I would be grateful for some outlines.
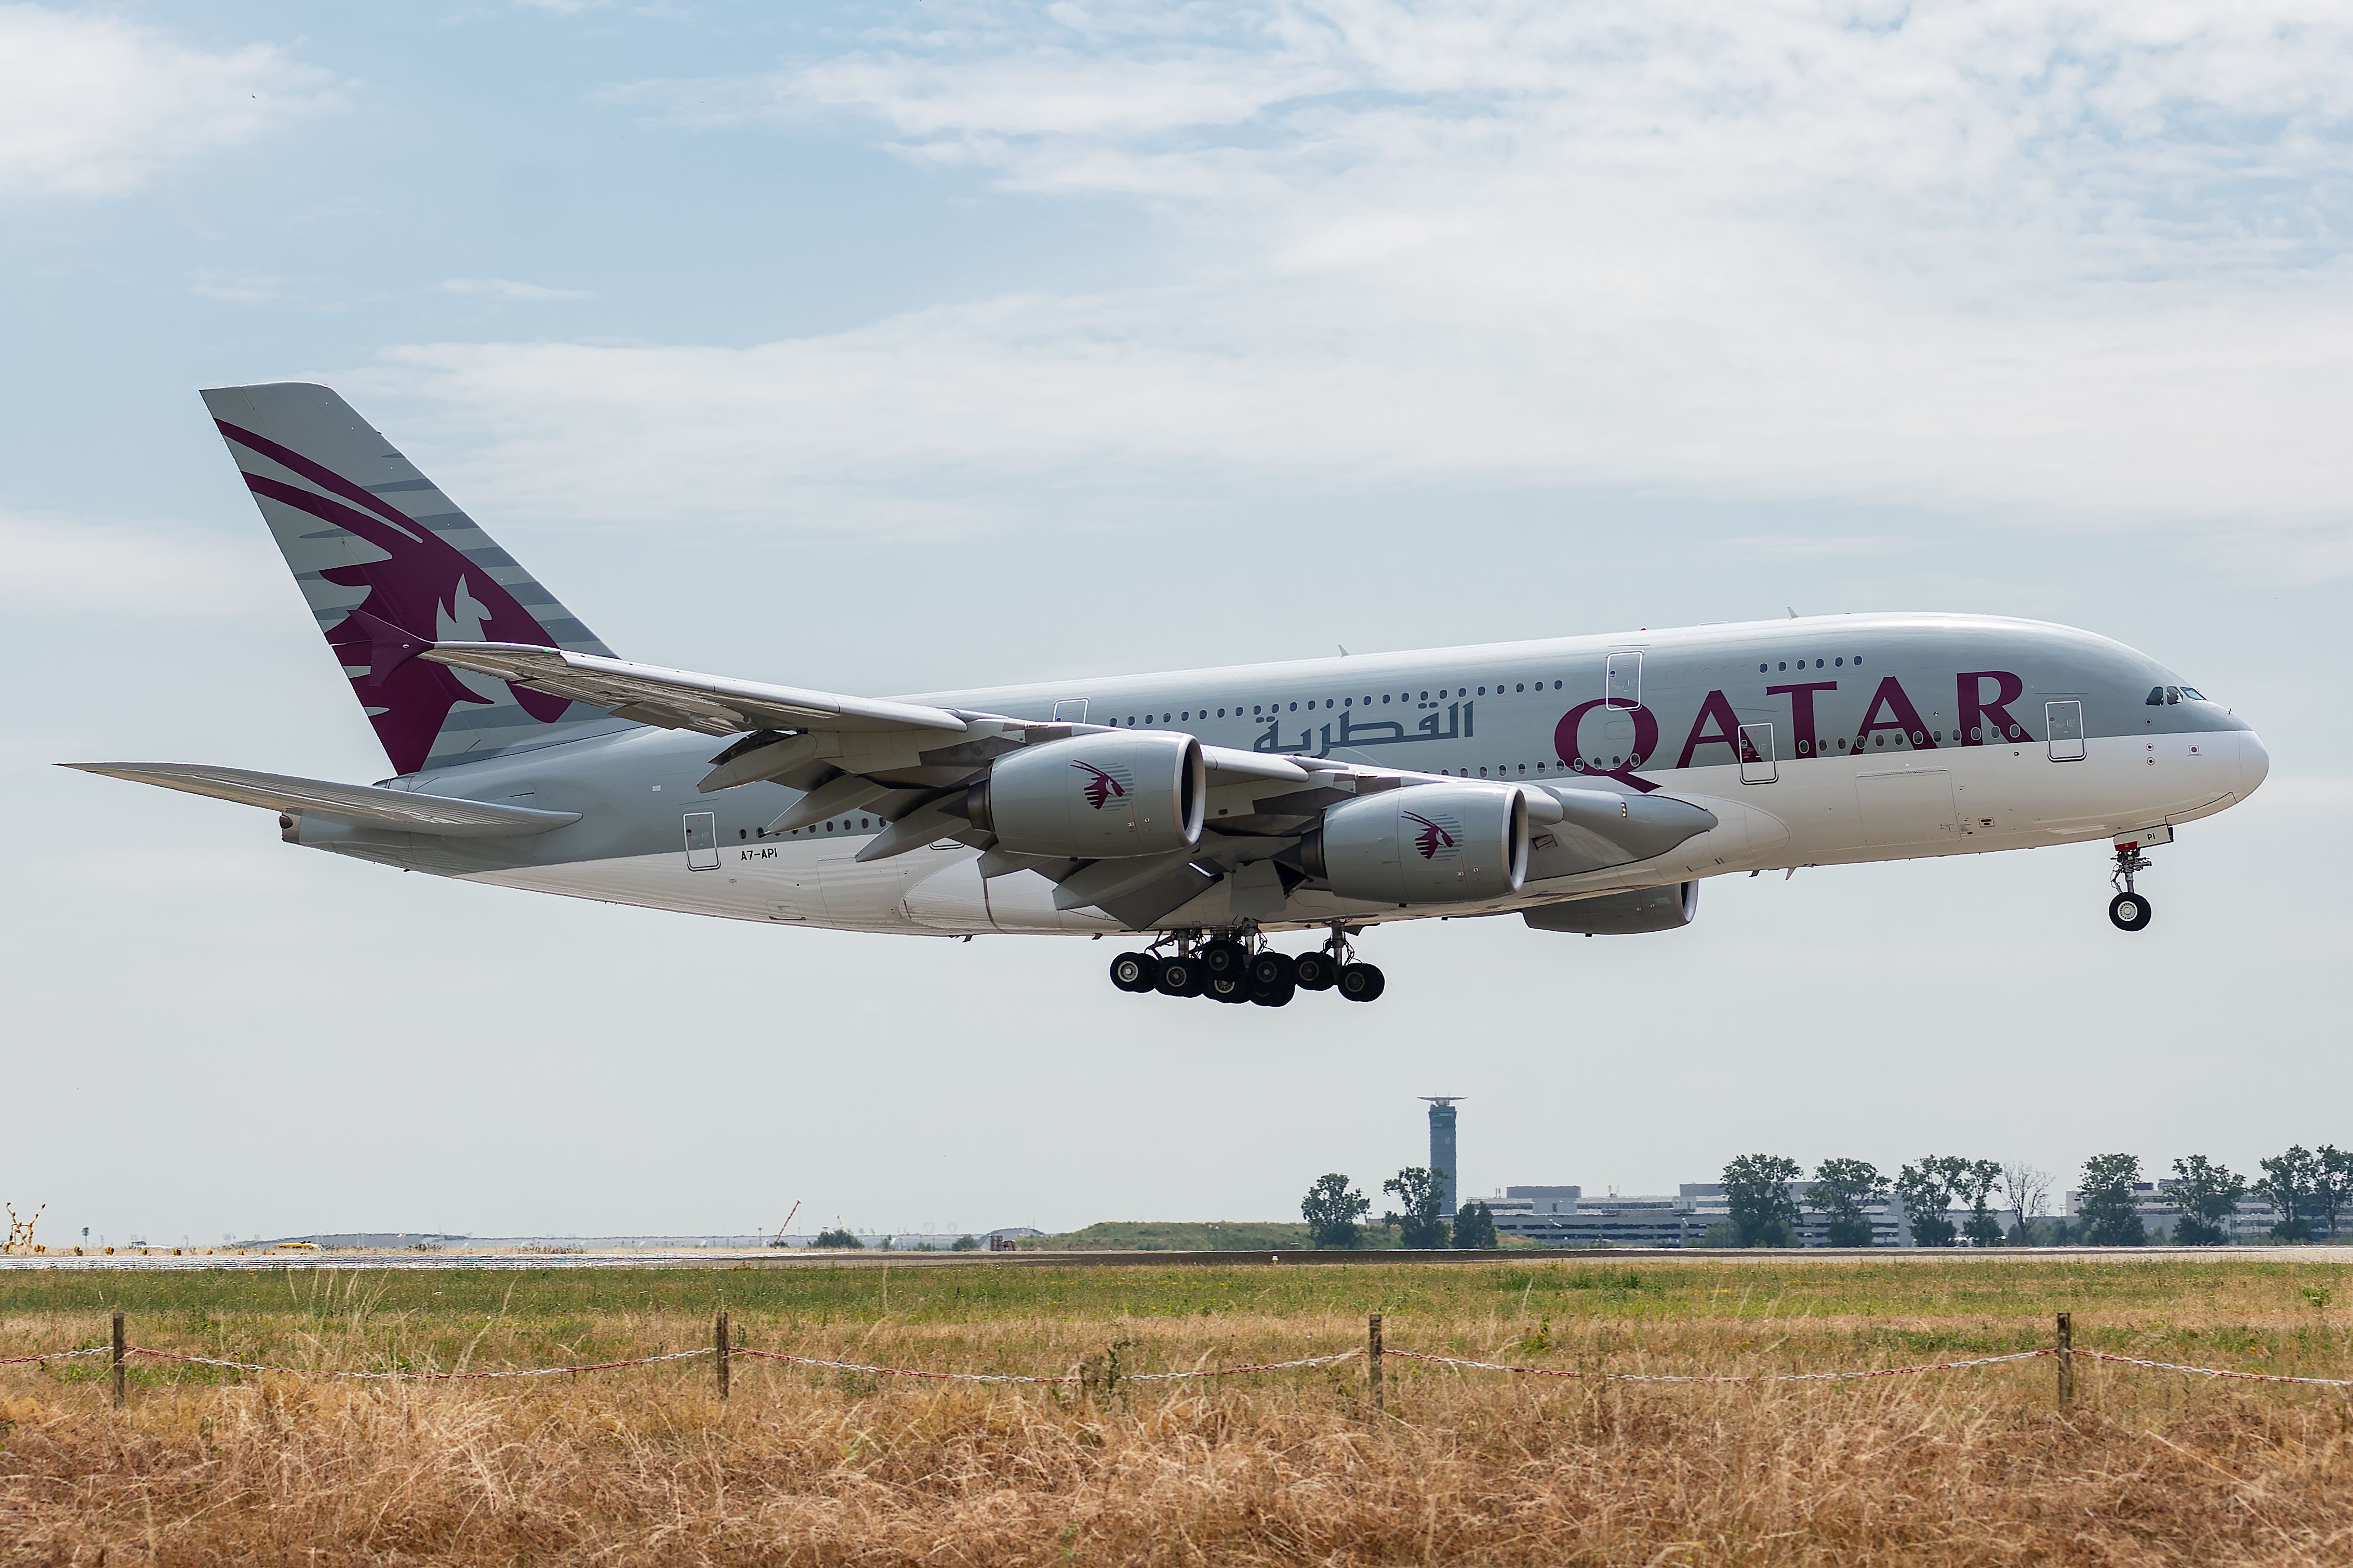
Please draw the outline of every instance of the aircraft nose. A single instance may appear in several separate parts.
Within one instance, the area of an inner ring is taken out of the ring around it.
[[[2241,799],[2250,795],[2263,783],[2268,774],[2270,761],[2268,752],[2253,731],[2244,731],[2239,735],[2240,753]]]

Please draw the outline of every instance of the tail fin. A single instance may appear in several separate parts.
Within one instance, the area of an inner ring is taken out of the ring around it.
[[[318,384],[280,384],[203,391],[205,402],[396,772],[410,773],[522,746],[628,727],[598,710],[412,657],[433,641],[491,641],[530,644],[610,657],[606,646],[332,391]]]

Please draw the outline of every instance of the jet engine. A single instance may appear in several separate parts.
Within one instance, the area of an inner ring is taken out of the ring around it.
[[[1299,864],[1342,897],[1399,905],[1466,902],[1508,896],[1522,888],[1531,845],[1527,803],[1518,789],[1464,781],[1409,786],[1333,805],[1298,847]]]
[[[1174,852],[1196,846],[1202,831],[1207,793],[1206,767],[1199,742],[1187,734],[1124,731],[1076,736],[1003,755],[966,794],[964,809],[975,826],[995,831],[1001,847],[1011,853],[1092,859]]]
[[[1698,892],[1697,881],[1684,882],[1541,906],[1523,911],[1525,921],[1532,929],[1592,935],[1649,932],[1681,928],[1695,919]]]

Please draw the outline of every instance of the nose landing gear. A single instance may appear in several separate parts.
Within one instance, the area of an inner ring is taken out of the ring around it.
[[[2118,930],[2135,933],[2146,928],[2151,920],[2152,907],[2147,898],[2136,892],[2135,874],[2151,868],[2152,862],[2140,853],[2141,845],[2137,841],[2115,845],[2116,864],[2111,884],[2119,889],[2109,904],[2109,918]]]

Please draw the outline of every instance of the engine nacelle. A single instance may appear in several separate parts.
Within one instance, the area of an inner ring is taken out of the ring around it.
[[[1001,847],[1011,853],[1085,858],[1151,855],[1189,848],[1199,842],[1208,790],[1201,744],[1192,736],[1167,732],[1123,731],[1073,737],[1010,752],[994,763],[987,776],[966,792],[965,812],[976,826],[995,832]]]
[[[1338,805],[1326,810],[1320,826],[1302,842],[1298,858],[1304,870],[1324,879],[1341,897],[1400,905],[1468,902],[1510,896],[1520,889],[1525,877],[1530,840],[1526,801],[1516,788],[1467,781],[1408,786]]]
[[[1685,882],[1542,906],[1522,911],[1526,923],[1536,930],[1592,935],[1649,932],[1681,928],[1695,919],[1699,883]]]

